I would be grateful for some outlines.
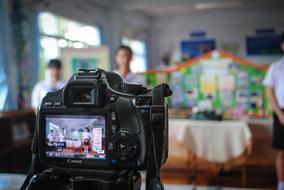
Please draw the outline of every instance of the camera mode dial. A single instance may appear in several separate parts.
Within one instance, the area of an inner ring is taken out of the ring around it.
[[[147,88],[143,87],[142,85],[132,84],[125,83],[121,83],[120,86],[120,90],[125,93],[138,94],[142,94],[147,93]]]

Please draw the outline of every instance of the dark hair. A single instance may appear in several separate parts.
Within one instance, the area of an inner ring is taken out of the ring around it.
[[[90,131],[91,130],[87,127],[83,128],[86,129],[89,133]]]
[[[281,37],[281,44],[284,43],[284,32],[283,30]]]
[[[52,68],[61,69],[61,61],[58,59],[51,59],[48,64],[48,68]]]
[[[121,46],[117,48],[116,53],[117,55],[118,51],[123,50],[125,50],[129,52],[131,56],[133,55],[133,51],[132,50],[129,46],[121,45]]]

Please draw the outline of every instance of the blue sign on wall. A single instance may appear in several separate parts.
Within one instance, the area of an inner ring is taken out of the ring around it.
[[[275,30],[272,28],[259,28],[261,29],[256,29],[256,35],[254,36],[248,36],[246,39],[246,47],[247,55],[275,55],[282,54],[282,51],[280,46],[281,40],[281,35],[277,34],[275,34]]]
[[[247,37],[246,40],[246,45],[247,55],[275,55],[282,54],[282,51],[280,46],[281,40],[280,34],[276,36],[263,36]]]
[[[215,40],[213,39],[208,39],[204,38],[206,39],[200,39],[184,41],[181,42],[181,48],[182,54],[184,58],[190,58],[199,56],[207,52],[215,49],[216,45]]]

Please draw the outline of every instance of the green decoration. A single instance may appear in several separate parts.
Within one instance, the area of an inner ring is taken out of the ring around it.
[[[96,68],[96,59],[94,58],[73,58],[72,61],[72,73],[74,73],[78,71],[78,69],[92,69]]]

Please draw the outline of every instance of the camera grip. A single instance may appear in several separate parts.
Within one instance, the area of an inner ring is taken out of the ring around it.
[[[140,134],[141,130],[140,123],[138,117],[137,112],[133,104],[129,99],[121,97],[119,97],[115,103],[115,107],[118,115],[118,118],[120,126],[121,129],[129,132],[135,135],[136,135]]]

